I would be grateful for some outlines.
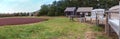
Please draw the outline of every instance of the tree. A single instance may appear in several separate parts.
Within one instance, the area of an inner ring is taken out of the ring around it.
[[[42,5],[40,10],[39,15],[47,15],[49,6],[47,5]]]
[[[54,16],[58,16],[65,15],[64,12],[65,8],[68,7],[94,7],[94,9],[100,7],[98,8],[103,8],[107,10],[113,6],[118,5],[119,4],[119,0],[100,0],[99,2],[97,0],[61,0],[59,1],[55,1],[51,4],[47,5],[42,5],[40,10],[39,15],[43,15]],[[99,6],[98,7],[98,3],[101,5]]]

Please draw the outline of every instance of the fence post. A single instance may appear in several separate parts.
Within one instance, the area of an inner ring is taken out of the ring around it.
[[[119,39],[120,39],[120,0],[119,2],[119,36],[118,34]]]
[[[108,23],[109,16],[109,12],[106,12],[106,21],[105,28],[105,32],[109,37],[109,32],[110,34],[109,29],[110,27]]]

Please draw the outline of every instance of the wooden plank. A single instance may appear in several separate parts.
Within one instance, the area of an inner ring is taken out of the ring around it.
[[[96,24],[98,27],[98,22],[97,19],[98,19],[97,16],[97,12],[96,14]]]
[[[105,32],[109,37],[109,29],[110,27],[108,23],[109,15],[110,14],[106,13],[106,21],[105,28]]]

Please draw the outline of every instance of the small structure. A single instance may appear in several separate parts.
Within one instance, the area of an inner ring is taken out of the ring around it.
[[[104,20],[105,9],[95,9],[96,13],[96,23],[98,26],[99,22],[102,22],[103,24]]]
[[[105,28],[105,32],[109,34],[107,35],[109,35],[112,28],[112,31],[113,29],[118,36],[119,38],[120,39],[120,3],[119,1],[119,5],[113,7],[108,10],[110,11],[106,11],[107,13],[106,24]],[[110,28],[111,28],[111,29],[110,29]]]
[[[32,13],[29,13],[29,16],[32,16]]]
[[[80,19],[80,21],[84,21],[85,23],[86,19],[86,18],[89,14],[89,12],[90,14],[93,9],[93,7],[79,7],[76,12],[77,12],[77,15]],[[86,17],[86,15],[87,15],[87,16]]]
[[[41,10],[36,10],[38,11],[33,12],[33,16],[38,16],[40,11]]]
[[[76,8],[77,7],[67,7],[64,12],[65,13],[67,17],[69,17],[72,22],[74,17],[75,16]]]
[[[90,21],[93,22],[94,19],[95,21],[97,16],[96,15],[96,11],[94,10],[91,11]]]

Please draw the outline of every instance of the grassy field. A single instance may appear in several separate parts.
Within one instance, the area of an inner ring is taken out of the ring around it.
[[[105,37],[105,35],[100,32],[102,32],[100,28],[96,26],[84,23],[74,22],[69,21],[69,19],[64,17],[52,17],[52,19],[50,19],[47,21],[37,23],[31,24],[19,25],[15,25],[1,26],[0,29],[0,39],[86,39],[88,35],[88,39],[90,36],[90,38],[101,39],[107,39],[109,38]]]

